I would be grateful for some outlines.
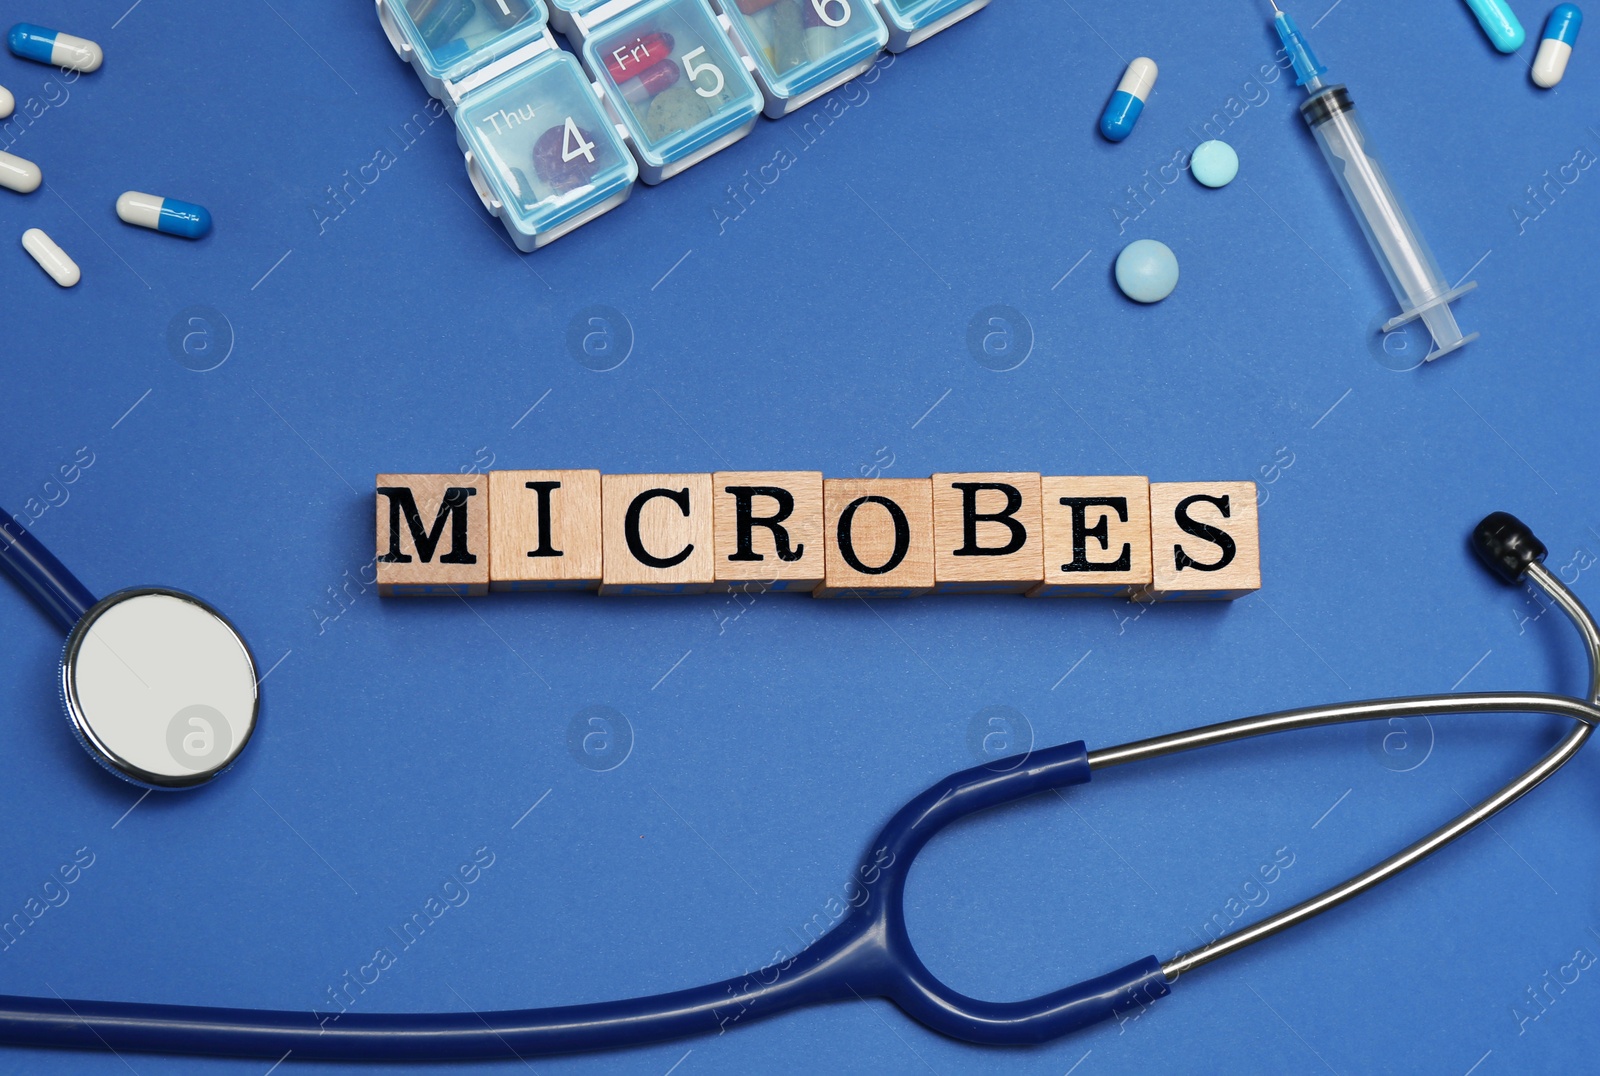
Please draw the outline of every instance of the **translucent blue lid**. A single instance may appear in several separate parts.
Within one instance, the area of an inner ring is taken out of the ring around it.
[[[548,15],[543,0],[393,0],[387,6],[397,28],[414,49],[425,71],[434,78],[454,81],[541,35]]]
[[[907,30],[915,30],[931,24],[960,8],[971,4],[973,0],[880,0],[886,17],[898,27]]]
[[[472,152],[484,182],[503,205],[503,218],[510,228],[529,236],[551,231],[628,189],[637,178],[637,167],[624,148],[612,124],[601,113],[595,96],[576,59],[562,50],[554,50],[466,95],[457,111],[456,122],[464,147]]]
[[[582,47],[590,69],[606,88],[644,161],[657,167],[683,159],[752,121],[762,107],[762,97],[704,0],[649,0],[599,27]]]
[[[886,46],[889,31],[869,0],[724,0],[722,6],[736,34],[759,68],[765,84],[783,98],[797,97]]]

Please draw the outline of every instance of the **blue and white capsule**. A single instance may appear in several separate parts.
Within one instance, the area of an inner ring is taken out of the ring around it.
[[[1546,23],[1531,74],[1533,82],[1541,88],[1550,89],[1562,80],[1582,23],[1582,13],[1576,5],[1563,2],[1552,11]]]
[[[1129,136],[1157,79],[1158,69],[1156,63],[1148,57],[1138,57],[1130,63],[1101,116],[1099,126],[1100,133],[1109,141],[1120,142]]]
[[[191,239],[200,239],[211,231],[212,217],[208,210],[199,205],[129,190],[119,197],[116,204],[117,215],[124,223]]]
[[[103,52],[100,46],[92,41],[33,24],[20,23],[13,26],[8,33],[8,47],[16,57],[88,74],[98,69],[103,63]]]

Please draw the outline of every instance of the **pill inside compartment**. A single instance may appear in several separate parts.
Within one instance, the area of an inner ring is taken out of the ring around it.
[[[471,179],[486,207],[501,216],[520,249],[526,251],[541,246],[624,201],[637,177],[637,169],[623,148],[612,124],[604,117],[576,59],[558,49],[466,96],[457,112],[458,143],[472,156]]]
[[[400,10],[411,32],[406,35],[423,56],[429,71],[440,77],[454,78],[467,71],[481,66],[521,45],[541,33],[547,15],[543,0],[393,0],[392,7]]]
[[[604,88],[619,119],[629,131],[640,166],[640,178],[647,183],[657,183],[747,135],[760,111],[763,99],[703,0],[653,0],[628,11],[619,22],[608,23],[582,46],[586,63]]]
[[[722,7],[743,49],[755,62],[757,77],[768,97],[766,114],[777,118],[825,93],[865,70],[888,42],[888,31],[870,0],[723,0]]]

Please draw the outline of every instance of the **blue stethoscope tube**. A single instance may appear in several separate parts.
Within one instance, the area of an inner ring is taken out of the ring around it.
[[[0,507],[0,567],[66,631],[70,632],[86,612],[96,604],[97,599],[68,569],[4,509]]]
[[[935,1031],[976,1043],[1018,1045],[1045,1042],[1165,995],[1178,975],[1318,914],[1415,864],[1527,793],[1575,755],[1600,719],[1600,629],[1575,596],[1541,566],[1546,550],[1518,520],[1498,512],[1479,525],[1473,543],[1486,564],[1508,584],[1532,580],[1564,610],[1585,639],[1591,672],[1588,699],[1530,693],[1426,696],[1319,707],[1243,719],[1088,753],[1080,741],[954,773],[899,809],[875,841],[858,878],[868,896],[830,932],[791,960],[745,976],[689,990],[616,1002],[484,1013],[345,1015],[325,1021],[313,1013],[0,996],[0,1043],[167,1053],[365,1061],[506,1058],[613,1048],[714,1032],[812,1003],[883,997]],[[1544,713],[1572,718],[1576,725],[1544,757],[1500,790],[1432,833],[1338,886],[1165,964],[1151,956],[1071,987],[1025,1001],[996,1003],[967,998],[937,980],[917,957],[904,925],[904,889],[913,859],[933,836],[961,817],[1035,794],[1087,782],[1093,770],[1273,732],[1394,716],[1485,712]]]

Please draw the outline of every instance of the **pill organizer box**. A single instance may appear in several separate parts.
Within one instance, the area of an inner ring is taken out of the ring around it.
[[[431,96],[448,102],[445,82],[456,81],[545,35],[548,12],[541,0],[377,0],[378,19],[396,53],[413,67]]]
[[[560,49],[544,22],[545,10],[537,0],[528,0],[526,17],[501,28],[488,12],[515,4],[520,0],[458,0],[473,9],[469,17],[453,16],[430,35],[430,18],[451,0],[376,0],[379,18],[397,54],[412,65],[451,112],[470,181],[486,209],[501,220],[519,250],[532,251],[624,202],[632,190],[639,173],[613,121],[605,114],[596,90],[573,56]]]
[[[891,40],[888,29],[870,0],[716,0],[744,61],[763,91],[766,115],[776,119],[816,99],[864,72]]]
[[[616,5],[604,5],[593,13],[602,20],[581,46],[584,62],[618,119],[626,127],[643,182],[656,184],[749,134],[760,112],[763,99],[706,0],[619,0]]]
[[[486,208],[502,221],[520,251],[532,251],[626,201],[636,181],[657,184],[745,137],[761,114],[780,119],[864,72],[884,49],[901,52],[983,7],[989,0],[552,0],[548,9],[543,0],[375,0],[379,22],[396,54],[413,68],[427,90],[450,110],[471,183]],[[568,36],[583,64],[556,43],[551,25]]]

